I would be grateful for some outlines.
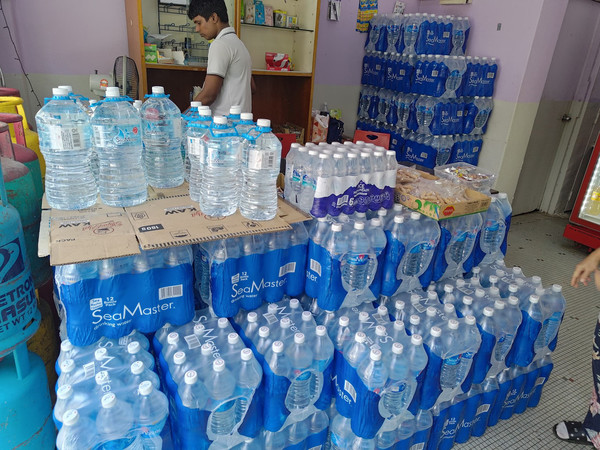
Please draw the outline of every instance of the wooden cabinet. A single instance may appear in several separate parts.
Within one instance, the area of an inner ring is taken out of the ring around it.
[[[298,18],[298,29],[282,28],[244,23],[240,0],[226,0],[230,22],[248,49],[252,60],[253,76],[258,90],[253,97],[253,111],[255,118],[261,117],[270,118],[273,124],[293,123],[305,128],[307,137],[310,126],[317,39],[318,35],[319,0],[264,0],[264,4],[272,6],[274,10],[282,10]],[[205,67],[208,45],[193,29],[193,24],[187,17],[186,7],[164,4],[156,0],[125,0],[129,50],[129,56],[135,60],[140,72],[141,94],[147,94],[153,85],[162,85],[181,110],[187,109],[193,86],[202,86],[206,71]],[[152,34],[170,34],[164,41],[187,49],[192,57],[192,65],[155,64],[145,63],[143,55],[144,40],[143,25]],[[294,70],[289,72],[266,71],[265,52],[287,53],[292,61]]]

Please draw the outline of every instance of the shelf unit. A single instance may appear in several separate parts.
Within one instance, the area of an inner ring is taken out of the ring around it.
[[[258,91],[253,97],[253,112],[255,118],[262,117],[269,118],[275,125],[290,122],[305,128],[305,137],[309,139],[317,39],[320,0],[269,0],[264,3],[276,9],[284,10],[298,18],[298,28],[287,28],[243,23],[242,0],[226,0],[229,22],[248,49],[252,60],[253,76]],[[141,95],[147,93],[153,85],[162,85],[182,111],[188,107],[193,86],[202,86],[207,69],[202,66],[202,57],[208,54],[208,43],[195,33],[193,24],[187,17],[187,7],[161,3],[157,0],[125,0],[129,50],[129,56],[135,60],[140,69]],[[180,48],[187,47],[193,57],[198,58],[195,65],[146,64],[143,57],[143,29],[145,25],[150,34],[172,33],[174,38],[166,41]],[[266,71],[265,52],[288,53],[295,70],[288,72]]]

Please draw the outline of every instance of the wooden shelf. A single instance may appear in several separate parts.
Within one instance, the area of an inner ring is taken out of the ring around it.
[[[309,29],[297,28],[280,27],[274,26],[265,25],[257,24],[243,23],[242,21],[241,26],[257,27],[269,29],[280,30],[296,32],[299,31],[314,33],[314,30]]]
[[[308,72],[286,71],[274,71],[262,69],[252,69],[252,75],[258,75],[262,76],[264,75],[268,76],[299,77],[311,77],[312,73]]]
[[[146,63],[146,69],[172,70],[195,71],[199,71],[206,72],[206,66],[187,65],[171,64],[166,64]]]

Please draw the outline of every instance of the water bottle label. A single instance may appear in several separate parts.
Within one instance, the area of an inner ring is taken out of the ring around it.
[[[484,404],[480,406],[479,407],[476,412],[476,415],[480,415],[480,414],[488,412],[490,408],[490,404]]]
[[[225,160],[227,156],[226,150],[218,147],[209,147],[207,154],[207,162],[210,166],[215,167],[221,167],[225,166]]]
[[[182,297],[183,293],[183,284],[176,285],[163,287],[158,289],[158,296],[161,301],[166,299]]]
[[[321,264],[317,261],[313,259],[310,259],[310,271],[312,271],[316,273],[320,276],[321,276]]]
[[[296,269],[296,262],[290,262],[280,267],[279,272],[279,277],[282,277],[290,273],[294,273]]]
[[[347,380],[345,380],[344,383],[344,390],[349,394],[353,401],[354,402],[356,403],[356,391],[353,385]]]
[[[444,360],[444,364],[447,365],[453,366],[457,365],[460,361],[460,355],[456,355],[449,358],[445,358]]]
[[[495,77],[495,73],[493,72],[488,72],[486,77],[489,79],[493,79]]]
[[[432,70],[431,74],[434,78],[435,77],[439,76],[439,74],[438,70]]]
[[[332,192],[332,181],[333,181],[331,177],[318,177],[316,183],[315,194],[315,198],[319,198],[328,197]]]
[[[445,31],[442,36],[444,37],[442,38],[448,38],[450,37],[450,33],[449,31]]]
[[[273,169],[275,168],[276,152],[272,150],[270,151],[255,149],[250,149],[248,152],[248,169],[252,170]]]
[[[370,259],[368,254],[356,254],[358,255],[353,255],[346,258],[345,260],[346,260],[348,264],[358,266],[362,266],[368,264]]]
[[[83,125],[75,125],[68,128],[57,125],[51,125],[48,127],[50,144],[51,149],[56,150],[79,150],[84,148],[83,136],[85,136],[85,129]]]
[[[292,181],[296,183],[298,183],[302,180],[302,176],[300,171],[295,168],[294,168],[292,172]]]
[[[138,126],[134,125],[127,126],[93,125],[92,127],[94,139],[94,144],[98,147],[105,147],[113,145],[117,145],[117,146],[131,143],[141,145],[141,134]]]
[[[188,154],[190,155],[199,156],[201,160],[205,157],[205,139],[198,137],[188,137]]]

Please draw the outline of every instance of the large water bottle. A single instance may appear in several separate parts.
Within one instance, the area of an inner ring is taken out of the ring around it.
[[[144,381],[139,386],[138,393],[133,406],[133,410],[136,428],[143,430],[141,437],[141,441],[145,449],[152,450],[158,450],[162,449],[162,441],[160,434],[166,422],[169,412],[169,407],[167,397],[161,392],[156,389],[150,381]]]
[[[94,143],[99,161],[99,186],[100,196],[103,202],[110,206],[124,207],[136,205],[145,202],[147,195],[146,182],[142,165],[142,152],[141,119],[137,112],[125,97],[121,97],[117,87],[108,87],[106,93],[106,98],[96,109],[91,121],[94,138]]]
[[[501,250],[501,246],[506,233],[506,226],[504,214],[496,198],[492,197],[488,210],[485,214],[480,237],[480,249],[485,255],[481,264],[491,263],[498,259],[503,259],[503,254]]]
[[[237,384],[238,392],[242,395],[237,399],[236,406],[236,420],[239,421],[243,419],[250,405],[250,397],[261,383],[263,372],[259,362],[258,362],[249,348],[245,348],[240,351],[240,363],[234,370],[235,379],[237,380]]]
[[[474,100],[474,104],[477,109],[477,112],[473,120],[473,128],[470,134],[477,134],[475,135],[483,134],[485,127],[488,121],[490,115],[493,108],[493,100],[489,97],[478,97],[476,96]]]
[[[58,450],[74,450],[95,448],[98,443],[98,435],[97,435],[94,422],[88,417],[80,415],[77,409],[70,409],[65,412],[63,416],[63,425],[60,430],[57,437],[56,446]]]
[[[181,185],[184,180],[184,170],[181,155],[182,125],[181,112],[164,92],[164,88],[160,86],[152,86],[152,93],[142,106],[140,112],[142,120],[142,137],[144,145],[144,162],[148,183],[152,186],[158,188],[171,188]]]
[[[410,291],[419,287],[420,283],[418,278],[423,274],[428,267],[432,258],[440,236],[440,228],[436,221],[423,216],[417,212],[412,212],[410,216],[410,220],[405,228],[406,232],[406,250],[398,268],[397,278],[403,280],[400,288],[403,292]]]
[[[411,377],[410,368],[410,362],[404,352],[404,348],[402,344],[398,342],[394,342],[392,346],[392,355],[388,362],[389,376],[389,380],[386,392],[383,396],[383,406],[393,415],[398,416],[408,408],[414,394],[416,380]]]
[[[185,373],[183,383],[178,386],[178,393],[182,403],[186,408],[193,409],[205,409],[208,398],[208,394],[204,385],[198,375],[197,371],[193,370],[190,370]]]
[[[211,421],[209,418],[209,431],[216,435],[227,435],[231,433],[236,423],[236,419],[235,400],[231,399],[235,389],[236,385],[235,379],[230,371],[226,367],[225,362],[221,357],[213,361],[212,367],[212,371],[205,383],[209,398],[217,407],[211,414]]]
[[[464,45],[466,41],[466,31],[464,18],[460,17],[455,17],[452,21],[452,46],[451,55],[456,55],[460,56],[464,55]]]
[[[133,427],[134,423],[134,419],[132,407],[126,402],[117,398],[114,393],[110,392],[102,396],[101,402],[102,407],[98,413],[96,419],[96,428],[98,432],[100,440],[106,448],[120,448],[125,449],[131,446],[135,448],[137,447],[135,443],[138,439]]]
[[[416,133],[425,134],[431,134],[431,131],[429,127],[434,118],[434,109],[436,102],[434,98],[427,96],[421,96],[417,101],[415,105],[416,109],[416,119],[419,127]]]
[[[299,154],[299,150],[301,146],[298,142],[292,143],[288,152],[285,158],[284,157],[285,161],[284,198],[292,203],[296,203],[293,193],[294,193],[293,178],[294,166]]]
[[[506,364],[506,358],[513,344],[519,326],[522,320],[522,316],[519,307],[519,302],[518,297],[510,296],[507,301],[495,301],[494,306],[495,310],[495,321],[499,330],[498,342],[495,348],[495,352],[494,359],[500,363],[500,368],[503,369]]]
[[[463,77],[467,69],[466,62],[464,57],[452,56],[452,57],[445,59],[445,63],[448,67],[448,75],[445,84],[445,91],[442,97],[449,98],[455,98],[459,96],[457,93],[462,83]]]
[[[372,281],[374,276],[377,264],[376,257],[369,240],[364,230],[364,223],[360,222],[355,222],[353,231],[349,234],[349,251],[342,257],[342,282],[344,289],[349,292],[361,292],[368,288]]]
[[[313,202],[310,208],[310,213],[316,217],[325,217],[328,212],[333,190],[334,160],[327,154],[323,152],[318,155],[318,162],[313,168],[313,175],[315,182],[315,187],[313,199]]]
[[[352,420],[338,413],[331,421],[330,430],[330,450],[344,450],[352,448],[352,441],[355,436],[352,432],[350,422]]]
[[[281,144],[279,140],[271,131],[269,119],[258,119],[257,127],[247,132],[242,154],[242,171],[243,181],[240,196],[240,212],[244,217],[254,220],[269,220],[275,217],[277,210],[277,195],[276,180],[279,172],[281,153]]]
[[[552,352],[556,345],[556,340],[559,328],[562,321],[566,306],[566,302],[562,293],[562,286],[557,284],[553,284],[550,289],[546,290],[540,298],[540,302],[544,316],[544,320],[542,328],[536,341],[536,354],[542,348],[547,347]]]
[[[459,377],[459,371],[461,356],[461,352],[456,350],[458,342],[459,341],[452,339],[456,337],[456,333],[459,327],[458,321],[454,320],[450,320],[443,334],[444,344],[444,355],[440,375],[440,385],[443,390],[447,389],[452,390],[461,384],[462,381]]]
[[[440,226],[447,230],[451,236],[450,241],[447,245],[444,255],[448,266],[441,277],[443,279],[461,276],[464,272],[464,265],[472,252],[476,241],[477,235],[482,225],[482,218],[480,214],[472,214],[474,215],[463,216],[446,220],[440,222]]]
[[[240,175],[241,140],[233,128],[227,126],[227,119],[221,115],[213,118],[213,124],[210,130],[207,148],[206,157],[201,158],[201,167],[202,179],[199,202],[202,212],[210,216],[228,216],[234,213],[237,209],[239,199],[240,183],[238,179]]]
[[[419,29],[423,20],[420,14],[416,13],[417,14],[406,14],[404,21],[404,38],[405,52],[411,54],[416,54],[415,46],[419,35]]]
[[[544,317],[538,295],[530,294],[527,304],[521,305],[522,313],[522,322],[518,329],[513,346],[508,357],[511,362],[521,367],[526,367],[533,361],[536,354],[536,350],[539,350],[539,343],[536,349],[536,342],[542,330],[542,324]]]
[[[293,378],[287,394],[285,403],[287,408],[291,411],[305,408],[310,405],[311,399],[311,381],[312,373],[310,369],[313,362],[313,353],[309,345],[305,341],[305,335],[302,333],[295,333],[294,338],[294,342],[287,350],[287,355],[291,365]]]
[[[316,180],[315,169],[318,163],[319,153],[315,150],[310,149],[305,160],[305,170],[302,176],[302,187],[299,196],[298,206],[305,212],[309,212],[312,208],[315,194],[316,184]]]
[[[97,186],[92,171],[90,159],[93,146],[89,115],[83,108],[70,99],[66,90],[54,88],[52,97],[40,110],[36,115],[36,121],[40,144],[40,149],[46,161],[46,174],[45,183],[46,195],[49,205],[53,208],[67,210],[84,209],[95,204],[97,197]]]

